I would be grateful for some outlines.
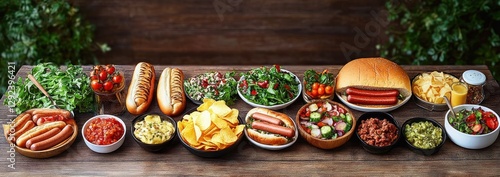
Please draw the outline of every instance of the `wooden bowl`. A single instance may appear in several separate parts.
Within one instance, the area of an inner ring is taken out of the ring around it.
[[[78,133],[78,127],[74,119],[71,119],[65,122],[68,124],[71,124],[73,128],[73,133],[70,137],[56,145],[48,149],[39,151],[32,151],[31,149],[18,147],[19,146],[15,146],[16,150],[16,151],[25,156],[32,158],[47,158],[55,156],[65,151],[66,150],[73,144],[77,137]]]
[[[356,119],[354,115],[351,110],[350,110],[345,106],[337,102],[336,102],[329,100],[312,100],[312,101],[306,104],[300,108],[296,116],[295,120],[298,126],[298,129],[300,134],[307,142],[316,147],[323,149],[331,149],[336,148],[344,144],[351,138],[354,133],[354,132],[356,125]],[[331,104],[332,106],[335,105],[346,110],[346,113],[349,113],[352,119],[352,125],[349,131],[347,132],[342,136],[338,137],[335,139],[324,139],[313,137],[311,134],[307,133],[305,129],[303,124],[301,122],[304,120],[301,120],[300,115],[301,112],[305,111],[305,109],[309,107],[309,105],[318,103],[319,102],[327,102]]]

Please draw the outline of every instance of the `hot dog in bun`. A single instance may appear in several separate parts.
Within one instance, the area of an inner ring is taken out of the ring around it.
[[[285,114],[263,108],[252,108],[247,114],[246,120],[247,126],[247,133],[250,138],[255,141],[263,144],[272,145],[282,145],[292,141],[294,137],[296,132],[295,125],[291,118]]]
[[[159,79],[157,90],[157,97],[158,103],[160,108],[163,113],[170,116],[174,116],[179,114],[185,109],[186,99],[184,92],[184,77],[183,73],[180,69],[176,68],[170,68],[166,67],[163,71]]]
[[[411,83],[408,75],[399,65],[389,60],[382,58],[360,58],[349,62],[341,68],[336,78],[336,84],[335,91],[350,103],[357,104],[369,107],[382,107],[395,105],[406,98],[411,97]]]
[[[144,113],[149,107],[153,98],[153,94],[155,86],[155,71],[153,65],[145,62],[141,62],[136,65],[128,91],[126,101],[126,106],[128,111],[132,114],[136,115]]]

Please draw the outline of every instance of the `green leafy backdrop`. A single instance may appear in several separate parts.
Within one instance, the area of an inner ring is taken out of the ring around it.
[[[99,44],[93,41],[94,26],[84,20],[78,9],[72,6],[65,0],[2,0],[0,3],[0,66],[0,95],[4,94],[8,84],[8,71],[8,62],[16,62],[16,71],[23,65],[35,65],[39,63],[50,62],[60,65],[69,64],[91,64],[98,63],[93,53],[96,51],[107,51],[111,49],[105,44]]]
[[[391,23],[388,28],[387,34],[388,38],[387,42],[378,46],[383,57],[389,58],[400,64],[443,64],[454,65],[473,64],[471,65],[482,64],[487,65],[497,81],[500,80],[500,36],[500,1],[484,0],[448,0],[432,1],[418,0],[416,1],[389,1],[385,4],[388,11],[388,18]]]

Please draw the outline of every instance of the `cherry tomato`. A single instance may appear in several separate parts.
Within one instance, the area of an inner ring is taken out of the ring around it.
[[[94,70],[98,72],[104,69],[101,65],[96,65],[94,68]]]
[[[100,71],[99,74],[99,78],[101,81],[105,81],[107,79],[107,75],[108,75],[106,71],[102,70],[104,71]]]
[[[469,115],[466,119],[466,122],[475,122],[476,120],[476,118],[475,114],[473,114]]]
[[[100,91],[102,89],[103,85],[102,83],[101,83],[97,80],[92,80],[91,82],[91,86],[94,91]]]
[[[311,93],[311,97],[313,98],[317,98],[318,94],[318,90],[312,90]]]
[[[321,96],[325,94],[325,87],[322,87],[320,86],[317,91],[319,97],[320,96]]]
[[[91,81],[96,80],[100,79],[99,78],[98,76],[94,74],[95,75],[91,75],[90,78]],[[92,71],[92,73],[93,73],[93,72]]]
[[[109,64],[107,66],[106,64],[106,69],[105,69],[107,73],[111,75],[112,74],[115,72],[115,67],[113,65]]]
[[[325,88],[325,92],[328,96],[329,95],[333,94],[333,90],[334,90],[332,86],[326,86]]]
[[[313,83],[312,88],[312,90],[317,90],[319,88],[319,84],[320,83],[317,82]]]
[[[104,90],[106,91],[109,91],[113,89],[113,82],[111,81],[106,81],[103,86],[104,86]]]
[[[113,80],[114,83],[119,84],[121,83],[123,79],[122,75],[117,75],[115,76],[114,76],[112,80]]]
[[[489,119],[485,119],[487,120],[485,121],[487,126],[490,130],[495,130],[498,125],[496,124],[499,124],[494,121],[496,121],[496,117],[495,119],[491,118],[487,118]]]
[[[306,94],[310,96],[312,96],[312,91],[306,91]]]

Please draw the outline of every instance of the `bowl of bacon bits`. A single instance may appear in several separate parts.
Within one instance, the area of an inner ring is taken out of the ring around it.
[[[383,112],[367,112],[359,117],[357,121],[356,134],[361,143],[363,148],[370,153],[376,154],[380,154],[389,152],[398,143],[401,133],[397,122],[391,114]]]
[[[309,143],[314,146],[323,149],[332,149],[340,146],[346,143],[352,136],[356,125],[356,121],[352,112],[344,106],[336,102],[329,100],[313,100],[300,108],[296,116],[296,122],[298,122],[298,127],[300,135]]]
[[[86,121],[82,129],[83,138],[86,144],[89,148],[95,152],[100,153],[109,153],[114,151],[118,149],[123,143],[125,138],[126,126],[124,122],[119,118],[115,116],[111,115],[106,115],[104,114],[95,116]]]

